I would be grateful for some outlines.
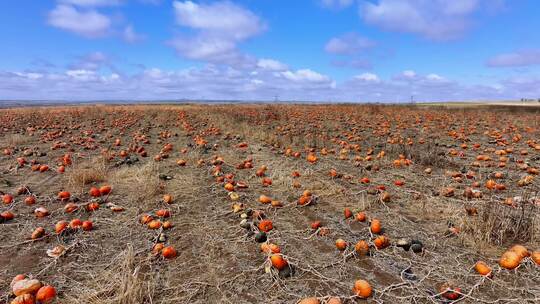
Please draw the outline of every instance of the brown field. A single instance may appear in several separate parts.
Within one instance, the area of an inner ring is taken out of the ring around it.
[[[52,303],[293,303],[309,297],[319,298],[308,303],[333,303],[330,297],[339,297],[342,303],[540,303],[540,109],[497,105],[465,107],[434,104],[413,106],[337,105],[219,105],[86,106],[0,109],[0,209],[0,303],[10,303],[15,298],[9,283],[19,273],[53,286],[58,293]],[[356,280],[366,280],[373,290],[364,300],[352,290]],[[474,265],[481,260],[487,265],[489,274],[479,274]],[[82,229],[75,219],[92,222],[93,229]],[[176,249],[176,257],[165,258],[172,250],[159,250],[161,245]],[[111,186],[110,194],[103,188],[90,196],[91,187]],[[59,221],[71,222],[66,228],[55,231]],[[44,228],[45,234],[31,236],[38,226]],[[71,197],[59,198],[61,191],[68,191]],[[47,254],[56,246],[58,253]]]

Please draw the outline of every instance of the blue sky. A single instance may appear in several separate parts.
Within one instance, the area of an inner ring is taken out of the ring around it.
[[[224,99],[273,100],[276,95],[282,100],[348,101],[408,101],[413,94],[418,101],[459,100],[497,100],[527,98],[540,98],[540,4],[532,0],[267,0],[217,1],[116,0],[21,0],[0,2],[0,38],[3,42],[0,48],[0,99],[122,100],[173,99]]]

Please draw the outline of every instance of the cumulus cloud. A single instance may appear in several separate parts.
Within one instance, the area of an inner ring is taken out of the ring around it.
[[[380,81],[379,77],[375,74],[371,73],[362,73],[364,74],[357,75],[353,77],[354,79],[367,82],[380,82]]]
[[[499,5],[500,1],[475,0],[433,0],[429,1],[421,0],[377,0],[375,3],[365,1],[361,6],[360,13],[365,22],[389,31],[405,32],[418,34],[430,39],[437,40],[449,40],[461,37],[470,27],[472,23],[473,14],[481,9],[493,7]]]
[[[248,56],[241,53],[237,48],[238,44],[262,32],[266,27],[259,17],[250,11],[231,2],[217,2],[209,4],[198,4],[191,1],[174,1],[173,4],[177,24],[183,27],[196,31],[195,35],[190,36],[180,35],[170,41],[170,45],[174,47],[181,56],[192,59],[216,63],[233,64],[246,64],[250,66],[254,64],[253,59]]]
[[[332,54],[348,55],[355,54],[363,50],[371,48],[375,46],[375,43],[371,40],[356,33],[346,33],[346,34],[336,37],[331,38],[325,45],[325,51]]]
[[[294,72],[290,71],[286,71],[281,73],[282,76],[289,80],[297,82],[327,82],[331,81],[329,77],[316,72],[309,69],[301,69]]]
[[[52,26],[78,34],[90,38],[101,37],[107,35],[110,31],[112,23],[109,17],[98,12],[92,9],[85,10],[81,10],[69,5],[59,5],[48,14],[48,23]]]
[[[540,65],[540,49],[532,49],[530,50],[522,50],[511,53],[500,54],[489,59],[486,64],[490,67],[518,67],[536,65]]]
[[[122,33],[122,39],[127,42],[130,43],[135,43],[144,40],[145,36],[137,33],[132,25],[129,25],[125,27]]]
[[[258,67],[265,70],[280,71],[286,70],[288,69],[287,65],[276,60],[270,59],[259,59],[257,63],[257,67]]]

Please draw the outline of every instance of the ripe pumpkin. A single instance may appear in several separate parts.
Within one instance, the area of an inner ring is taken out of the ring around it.
[[[353,293],[357,296],[361,298],[369,298],[372,294],[372,288],[370,284],[365,280],[356,280],[352,289]]]
[[[26,294],[35,294],[42,286],[41,282],[35,279],[24,279],[17,281],[13,284],[12,289],[13,295],[18,296]]]
[[[34,212],[35,216],[39,218],[45,217],[49,215],[49,211],[45,208],[43,207],[39,207],[34,210]]]
[[[508,250],[514,252],[522,259],[529,256],[530,254],[526,247],[525,247],[521,245],[514,245]]]
[[[288,263],[282,256],[281,254],[273,254],[270,258],[272,264],[276,269],[281,270],[287,267]]]
[[[165,209],[161,209],[156,211],[156,215],[159,217],[166,218],[170,217],[171,215],[170,211]]]
[[[280,247],[277,245],[272,243],[268,243],[264,242],[266,243],[262,243],[260,247],[262,252],[269,254],[277,254],[281,252]]]
[[[61,200],[66,201],[64,200],[69,200],[71,196],[70,192],[66,191],[62,191],[58,193],[58,198]]]
[[[501,257],[499,261],[500,266],[506,269],[511,270],[516,268],[520,265],[521,261],[521,258],[516,252],[512,251],[506,251]]]
[[[389,241],[388,237],[381,235],[374,240],[374,244],[377,249],[383,249],[389,246],[390,245],[390,241]]]
[[[265,195],[260,195],[259,200],[260,203],[267,204],[271,203],[272,199],[269,197]]]
[[[69,225],[71,229],[77,229],[81,227],[83,223],[80,219],[75,219],[71,220]]]
[[[161,226],[161,222],[158,220],[151,220],[148,224],[148,228],[151,229],[159,229]]]
[[[101,193],[99,189],[95,187],[92,187],[89,191],[89,195],[93,197],[100,197],[101,195]]]
[[[369,245],[366,241],[362,240],[359,240],[355,245],[355,252],[361,255],[367,255],[369,252]]]
[[[311,223],[311,227],[314,231],[315,230],[321,227],[322,225],[321,221],[315,221]]]
[[[47,285],[42,287],[37,291],[36,298],[36,300],[40,303],[47,304],[45,303],[50,303],[56,296],[56,290],[53,286]]]
[[[172,228],[173,226],[173,224],[169,221],[164,221],[162,225],[163,229],[167,230],[168,229]]]
[[[100,204],[96,202],[92,202],[86,205],[86,210],[91,212],[94,211],[98,210],[100,205],[98,205]]]
[[[2,200],[4,204],[8,205],[12,203],[13,201],[13,196],[9,194],[5,194],[2,196]]]
[[[12,303],[10,304],[35,304],[35,297],[31,294],[25,294],[18,296],[10,302]]]
[[[64,206],[64,209],[66,213],[71,213],[77,210],[78,208],[79,207],[75,204],[73,203],[69,203]]]
[[[531,255],[531,259],[539,266],[540,266],[540,251],[533,251]]]
[[[100,186],[99,191],[101,195],[106,195],[110,194],[111,190],[112,192],[112,187],[108,185],[105,185],[101,187]]]
[[[259,230],[266,232],[268,232],[272,230],[273,228],[273,224],[271,220],[262,220],[259,224],[258,226]]]
[[[167,194],[166,194],[164,195],[163,196],[163,202],[167,204],[171,204],[173,201],[173,199],[171,195]]]
[[[229,191],[230,192],[234,191],[234,185],[231,183],[226,183],[224,186],[225,190]]]
[[[171,259],[176,258],[177,254],[177,251],[172,246],[168,246],[168,247],[163,248],[162,252],[161,250],[162,256],[166,259]]]
[[[141,224],[147,224],[153,220],[152,216],[147,214],[145,214],[141,216],[140,220]]]
[[[55,225],[55,232],[58,234],[62,233],[68,226],[69,225],[67,221],[62,220],[62,221],[57,222]]]
[[[38,239],[44,236],[45,234],[45,229],[42,227],[38,227],[33,231],[31,235],[31,239],[36,240],[34,239]]]
[[[447,299],[452,300],[457,300],[461,295],[461,288],[457,287],[455,287],[453,283],[443,283],[439,289],[439,291],[441,294],[441,296]]]
[[[160,254],[164,247],[164,244],[162,243],[157,243],[153,246],[152,253],[155,255]]]
[[[314,297],[309,297],[311,298],[305,298],[299,301],[298,304],[320,304],[320,302],[318,298]]]
[[[24,203],[27,205],[34,205],[36,202],[36,198],[33,196],[29,196],[25,198]]]
[[[91,221],[83,221],[81,226],[84,231],[89,231],[93,230],[93,222]]]
[[[345,250],[347,247],[347,242],[342,239],[337,239],[335,243],[336,244],[336,248],[341,251]]]
[[[364,222],[366,219],[366,214],[364,212],[360,212],[356,214],[356,220],[362,222]]]
[[[381,233],[382,230],[380,221],[378,219],[374,219],[371,221],[370,228],[371,232],[375,234],[377,234]]]
[[[474,267],[477,272],[481,275],[486,276],[490,275],[492,270],[491,269],[486,263],[482,261],[478,261],[475,265]]]
[[[345,208],[344,211],[344,215],[345,219],[347,219],[353,216],[353,213],[352,212],[349,208]]]

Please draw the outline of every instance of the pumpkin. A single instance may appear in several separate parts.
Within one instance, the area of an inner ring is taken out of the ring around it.
[[[521,262],[521,258],[516,252],[512,251],[506,251],[501,257],[499,261],[499,265],[504,268],[510,270],[514,269],[519,266]]]
[[[169,210],[163,209],[159,209],[161,210],[156,211],[156,216],[164,218],[167,218],[171,216],[171,214]]]
[[[93,230],[93,222],[91,221],[83,221],[81,226],[84,231],[89,231]]]
[[[82,221],[79,219],[74,219],[72,220],[71,220],[69,225],[71,229],[77,229],[81,227],[82,225]]]
[[[281,254],[272,254],[270,258],[272,264],[276,269],[281,270],[287,267],[288,263],[282,256]]]
[[[486,263],[482,261],[478,261],[475,265],[474,267],[475,269],[480,275],[487,276],[491,274],[491,269]]]
[[[272,199],[269,197],[265,195],[260,195],[259,200],[260,203],[267,204],[271,203]]]
[[[93,197],[100,197],[101,195],[101,193],[99,189],[95,187],[92,187],[89,191],[89,195]]]
[[[147,224],[153,220],[152,216],[147,214],[145,214],[141,216],[140,220],[141,224]]]
[[[363,280],[359,279],[361,280],[356,280],[352,289],[353,293],[358,297],[363,298],[369,298],[372,294],[372,288],[370,284],[365,280]]]
[[[38,239],[44,236],[45,234],[45,229],[42,227],[38,227],[33,231],[31,235],[31,239],[36,240],[34,239]]]
[[[271,206],[276,208],[283,207],[283,205],[280,201],[276,200],[272,200],[271,202]]]
[[[147,224],[149,229],[159,229],[161,226],[161,222],[158,220],[152,220]]]
[[[349,208],[345,208],[344,211],[344,215],[345,219],[347,219],[353,216],[353,213],[352,212]]]
[[[13,201],[13,196],[9,194],[5,194],[2,196],[2,200],[4,204],[8,205],[12,203]]]
[[[10,288],[13,288],[13,286],[16,282],[21,280],[26,279],[26,275],[22,274],[19,274],[15,276],[12,280],[10,284]]]
[[[388,237],[381,235],[374,240],[374,244],[377,249],[383,249],[389,246],[390,245],[390,241],[389,241]]]
[[[34,210],[34,212],[35,216],[39,218],[45,217],[49,215],[49,211],[45,208],[43,207],[39,207]]]
[[[439,289],[441,296],[447,299],[452,300],[457,300],[461,295],[461,288],[457,287],[455,287],[453,283],[449,282],[442,284]]]
[[[163,202],[167,204],[171,204],[173,201],[173,199],[171,195],[167,194],[166,194],[164,195],[163,196]]]
[[[57,222],[55,225],[55,232],[58,234],[62,233],[68,226],[69,225],[67,221],[62,220],[62,221]]]
[[[369,252],[369,245],[366,241],[362,240],[359,240],[355,245],[355,252],[361,255],[367,255]]]
[[[273,229],[273,224],[271,220],[263,220],[259,223],[258,227],[260,231],[268,232]]]
[[[280,248],[278,245],[271,243],[262,243],[260,247],[261,251],[268,254],[277,254],[281,252]]]
[[[531,259],[539,266],[540,266],[540,251],[533,251],[531,255]]]
[[[169,221],[164,221],[162,225],[163,229],[167,230],[168,229],[172,228],[173,226],[173,224]]]
[[[35,279],[24,279],[17,281],[13,284],[12,289],[13,295],[18,296],[26,294],[35,294],[42,286],[41,282]]]
[[[315,154],[311,153],[309,153],[306,159],[307,159],[307,161],[313,164],[313,163],[317,162],[317,156],[316,158]]]
[[[86,210],[90,212],[98,210],[100,205],[98,205],[100,204],[96,202],[92,202],[86,205]]]
[[[105,185],[99,188],[99,190],[100,194],[103,195],[109,195],[112,190],[112,187],[108,185]]]
[[[345,250],[347,247],[347,242],[342,239],[337,239],[335,243],[337,249],[341,251]]]
[[[58,198],[61,200],[66,201],[64,200],[69,200],[71,196],[70,192],[66,191],[60,191],[58,194]]]
[[[152,251],[152,253],[155,255],[160,254],[164,247],[164,244],[162,243],[157,243],[153,246]]]
[[[224,189],[230,192],[234,191],[234,185],[231,183],[227,183],[224,185]]]
[[[29,196],[25,198],[24,203],[27,205],[34,205],[36,202],[36,198],[33,196]]]
[[[382,230],[380,221],[378,219],[374,219],[371,221],[370,228],[371,232],[375,234],[377,234],[381,233]]]
[[[40,303],[47,304],[45,303],[50,303],[56,296],[56,290],[53,286],[47,285],[45,285],[38,290],[36,296],[36,300]]]
[[[14,219],[15,215],[11,212],[9,211],[5,211],[1,213],[0,214],[0,219],[6,221],[8,221]]]
[[[299,301],[298,304],[320,304],[320,302],[318,298],[314,297],[309,297],[311,298],[305,298]]]
[[[356,214],[356,220],[362,222],[364,222],[366,219],[366,214],[364,212],[360,212]]]
[[[10,302],[12,303],[10,304],[35,304],[35,297],[31,294],[25,294],[18,296]]]
[[[526,247],[525,247],[521,245],[514,245],[508,250],[514,252],[522,259],[529,256],[530,254]]]
[[[69,203],[64,206],[64,211],[67,213],[71,213],[77,210],[78,208],[79,207],[75,204],[73,203]]]
[[[177,255],[177,251],[172,246],[168,246],[168,247],[163,248],[162,252],[161,250],[162,256],[166,259],[172,259],[176,257]]]
[[[315,230],[321,227],[322,225],[321,221],[315,221],[311,223],[311,227],[314,231]]]

